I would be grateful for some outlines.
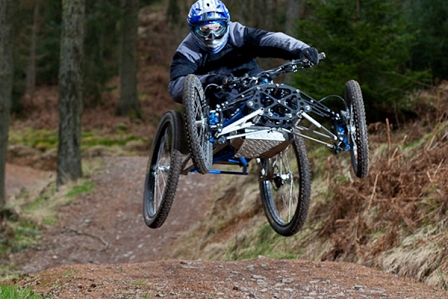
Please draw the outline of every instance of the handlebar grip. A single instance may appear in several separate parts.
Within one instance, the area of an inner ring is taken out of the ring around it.
[[[323,52],[319,53],[318,56],[319,60],[325,59],[326,58],[326,54]]]

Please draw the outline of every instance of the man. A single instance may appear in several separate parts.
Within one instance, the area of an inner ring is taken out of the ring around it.
[[[234,76],[239,77],[245,74],[254,75],[262,71],[256,61],[256,57],[263,57],[282,58],[286,60],[299,59],[307,59],[313,64],[317,64],[319,60],[317,50],[298,40],[283,33],[276,33],[247,27],[237,22],[231,22],[229,11],[221,0],[199,0],[192,5],[187,18],[190,29],[190,33],[179,46],[173,58],[168,89],[170,94],[176,102],[182,103],[182,94],[184,78],[189,74],[196,74],[204,86],[213,83],[220,85],[224,83],[227,78]]]

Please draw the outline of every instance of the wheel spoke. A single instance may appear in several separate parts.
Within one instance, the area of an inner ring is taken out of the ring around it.
[[[273,158],[261,160],[260,181],[260,190],[263,207],[268,220],[272,228],[278,233],[284,236],[291,236],[298,232],[304,224],[309,209],[310,191],[310,182],[309,167],[305,145],[302,138],[295,137],[293,143],[280,153]]]
[[[152,154],[149,159],[148,171],[145,181],[145,186],[143,198],[144,209],[143,207],[144,217],[146,225],[152,228],[158,228],[163,224],[167,217],[173,201],[179,177],[182,160],[181,148],[182,140],[182,117],[179,112],[171,111],[165,113],[158,127],[152,147]]]
[[[295,157],[292,147],[288,147],[285,151],[280,153],[276,158],[275,169],[276,167],[275,177],[282,182],[275,184],[277,188],[274,193],[278,203],[277,208],[280,219],[286,223],[290,222],[293,216],[294,212],[296,208],[296,204],[295,200],[298,195],[299,194],[295,194],[294,183],[292,179],[292,174],[291,163]]]

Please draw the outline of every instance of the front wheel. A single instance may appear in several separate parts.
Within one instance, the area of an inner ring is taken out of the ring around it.
[[[145,180],[143,200],[143,213],[145,224],[151,228],[159,228],[165,221],[171,208],[177,187],[181,168],[182,158],[182,150],[181,152],[183,134],[182,127],[182,117],[179,112],[172,111],[168,111],[163,117],[159,124],[155,138],[152,144],[151,151],[149,158]]]
[[[259,184],[263,208],[266,216],[272,228],[279,234],[285,236],[291,236],[300,231],[306,220],[310,204],[311,184],[311,178],[306,149],[303,139],[296,135],[293,142],[283,151],[271,158],[261,160],[260,180]]]
[[[345,85],[344,100],[345,100],[349,110],[349,120],[347,124],[348,133],[348,140],[350,147],[351,160],[353,169],[356,176],[360,178],[363,178],[367,176],[369,171],[369,154],[367,128],[364,104],[361,89],[359,83],[353,80],[349,80]]]
[[[188,142],[193,163],[199,173],[203,174],[208,173],[212,166],[213,154],[213,145],[210,141],[209,116],[209,107],[205,99],[204,92],[200,81],[198,77],[192,74],[191,74],[187,76],[186,75],[183,87],[183,103],[185,122]]]

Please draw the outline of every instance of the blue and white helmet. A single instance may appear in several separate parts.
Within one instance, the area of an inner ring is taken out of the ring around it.
[[[207,51],[215,53],[219,52],[225,45],[229,36],[230,13],[222,1],[218,0],[197,0],[191,7],[187,18],[191,33],[199,47]],[[215,29],[209,29],[209,27],[213,28]]]

